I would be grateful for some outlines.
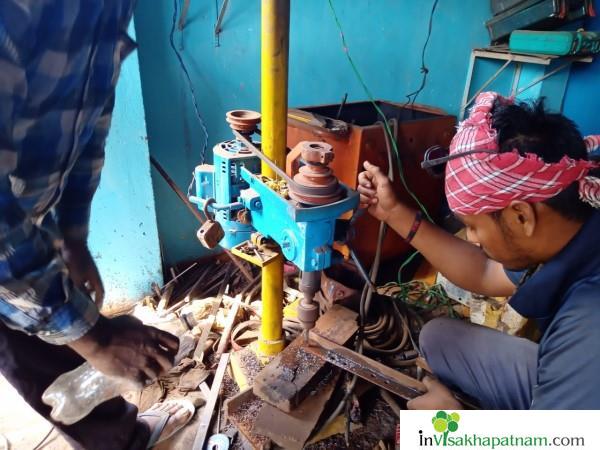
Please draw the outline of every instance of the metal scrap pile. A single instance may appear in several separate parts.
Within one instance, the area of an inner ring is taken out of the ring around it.
[[[229,350],[237,351],[232,357],[238,367],[242,367],[249,378],[261,371],[262,365],[252,351],[242,351],[257,339],[261,316],[261,278],[259,270],[246,266],[246,274],[228,259],[219,257],[208,260],[196,262],[179,269],[175,267],[170,270],[171,280],[161,287],[152,285],[152,295],[145,298],[132,313],[145,323],[167,331],[179,337],[180,347],[175,366],[171,371],[141,391],[129,393],[127,397],[143,411],[155,403],[166,399],[184,397],[193,401],[197,407],[210,406],[212,388],[216,390],[216,403],[221,406],[211,408],[217,411],[219,420],[211,420],[212,413],[208,417],[208,423],[214,425],[214,433],[226,429],[232,439],[238,430],[220,420],[223,400],[237,393],[239,388],[229,367],[220,380],[215,379],[219,361],[229,358]],[[200,408],[199,413],[183,432],[175,437],[176,443],[169,444],[191,449],[197,432],[203,420]],[[291,340],[300,333],[301,326],[294,318],[284,320],[285,340]],[[299,292],[286,286],[285,292],[286,304],[295,301]],[[207,429],[207,436],[213,435]]]
[[[199,262],[171,271],[172,279],[161,287],[153,286],[153,295],[136,308],[134,314],[146,323],[178,335],[181,344],[175,367],[167,374],[129,400],[138,404],[141,412],[154,403],[168,398],[185,397],[192,400],[200,408],[193,421],[164,448],[193,448],[202,438],[204,443],[217,434],[226,435],[231,448],[372,448],[378,445],[383,448],[394,441],[398,405],[391,395],[336,368],[306,351],[301,338],[296,340],[302,329],[296,317],[296,306],[301,295],[296,289],[298,272],[288,267],[284,291],[284,317],[283,326],[288,347],[274,359],[260,358],[255,354],[261,317],[261,280],[258,269],[246,268],[253,277],[249,280],[230,260],[217,258],[206,262]],[[361,334],[364,354],[413,376],[417,372],[415,342],[421,322],[402,305],[375,300],[361,332],[357,334],[362,283],[353,265],[346,264],[328,270],[323,274],[321,290],[316,297],[321,309],[321,318],[315,330],[340,345],[351,344]],[[271,394],[281,388],[282,401]]]

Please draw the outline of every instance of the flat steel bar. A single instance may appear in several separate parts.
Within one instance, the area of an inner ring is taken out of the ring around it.
[[[310,334],[310,344],[305,346],[304,350],[311,353],[336,366],[370,382],[407,400],[411,400],[424,394],[427,390],[423,383],[413,378],[392,369],[374,360],[335,343],[312,332]]]
[[[218,399],[221,386],[229,360],[229,353],[222,353],[211,387],[209,398],[206,399],[207,403],[204,407],[193,445],[193,450],[203,450],[213,413]]]

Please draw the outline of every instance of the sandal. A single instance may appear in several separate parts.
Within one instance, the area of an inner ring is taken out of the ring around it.
[[[138,419],[142,419],[145,417],[150,417],[159,419],[153,429],[148,442],[147,447],[149,449],[173,436],[176,433],[186,426],[193,417],[195,412],[195,407],[191,401],[184,399],[174,399],[163,402],[163,404],[168,403],[181,405],[184,409],[190,412],[185,422],[168,434],[166,435],[161,435],[168,421],[173,415],[166,412],[166,411],[154,410],[150,410],[137,415]]]

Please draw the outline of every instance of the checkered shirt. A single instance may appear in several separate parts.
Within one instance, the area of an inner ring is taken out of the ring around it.
[[[9,327],[35,335],[51,343],[62,345],[81,337],[95,324],[99,313],[89,296],[74,287],[58,249],[60,240],[65,237],[85,239],[87,235],[91,201],[99,182],[104,156],[104,147],[114,102],[114,91],[121,61],[135,46],[125,32],[133,11],[133,0],[0,0],[0,319]]]

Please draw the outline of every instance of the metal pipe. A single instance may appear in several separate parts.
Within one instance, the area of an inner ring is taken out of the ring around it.
[[[280,168],[285,167],[287,120],[289,31],[290,13],[290,0],[262,0],[261,15],[261,104],[262,124],[261,128],[262,152]],[[262,268],[262,317],[258,349],[260,354],[271,355],[279,353],[284,347],[282,324],[283,314],[283,260],[281,253],[277,259]],[[264,176],[274,178],[276,174],[264,161],[261,166],[261,171]]]
[[[262,0],[262,6],[261,15],[262,19],[261,38],[261,80],[262,152],[280,168],[285,167],[285,157],[287,132],[288,86],[288,64],[290,9],[290,0]],[[271,178],[276,176],[270,167],[262,163],[262,174]]]
[[[258,352],[262,355],[268,356],[276,354],[283,350],[285,343],[283,336],[282,324],[283,320],[283,309],[282,305],[283,293],[283,257],[279,253],[275,260],[262,267],[262,286],[261,290],[262,302],[262,313],[260,331],[258,343]]]

